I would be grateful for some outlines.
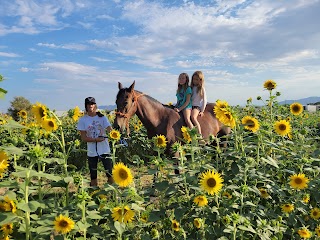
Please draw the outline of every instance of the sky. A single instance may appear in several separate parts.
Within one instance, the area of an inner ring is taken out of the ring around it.
[[[245,105],[247,99],[252,98],[254,104],[262,103],[255,100],[259,96],[266,100],[269,94],[262,86],[265,81],[272,78],[277,84],[276,91],[281,93],[278,101],[299,99],[312,96],[320,96],[320,0],[210,0],[188,1],[166,0],[1,0],[0,17],[0,74],[6,79],[0,83],[0,87],[8,91],[4,98],[0,100],[0,112],[6,112],[15,97],[22,96],[34,104],[38,102],[46,105],[51,110],[64,111],[78,106],[84,109],[84,99],[89,96],[95,97],[98,105],[114,105],[119,81],[127,88],[135,81],[135,89],[141,91],[163,103],[176,102],[176,92],[179,73],[186,72],[191,77],[196,70],[203,71],[208,101],[225,100],[231,105]]]

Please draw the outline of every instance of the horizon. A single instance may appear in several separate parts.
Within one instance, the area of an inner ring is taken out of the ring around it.
[[[85,98],[90,95],[96,98],[98,105],[114,105],[119,81],[127,88],[135,81],[135,89],[145,93],[163,103],[176,102],[175,93],[179,74],[184,71],[191,77],[194,71],[201,70],[204,74],[208,101],[225,100],[231,105],[245,105],[247,99],[252,98],[254,104],[259,104],[256,98],[268,99],[269,93],[263,89],[263,83],[270,78],[277,83],[276,91],[282,93],[276,100],[281,101],[305,98],[305,92],[312,96],[316,96],[320,87],[320,46],[319,23],[320,0],[266,1],[168,1],[134,0],[123,1],[85,0],[78,2],[29,0],[21,1],[2,1],[0,27],[0,74],[6,79],[0,83],[0,87],[8,91],[4,99],[0,99],[0,112],[6,112],[15,97],[21,96],[27,99],[33,104],[39,102],[56,111],[82,106]]]

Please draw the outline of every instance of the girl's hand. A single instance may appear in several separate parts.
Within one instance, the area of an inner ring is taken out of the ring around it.
[[[174,108],[175,111],[179,113],[181,111],[177,108]]]
[[[199,116],[203,116],[204,113],[203,112],[199,112]]]

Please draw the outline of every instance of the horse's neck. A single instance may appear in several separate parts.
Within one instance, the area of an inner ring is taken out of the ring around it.
[[[138,103],[136,114],[141,121],[147,129],[155,129],[159,124],[163,118],[163,116],[160,116],[165,112],[164,108],[161,104],[154,101],[153,101],[146,96],[141,96],[137,101],[137,105]]]

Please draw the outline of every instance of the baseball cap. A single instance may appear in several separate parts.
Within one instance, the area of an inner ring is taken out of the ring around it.
[[[96,104],[96,102],[95,98],[91,97],[87,97],[85,100],[85,104],[87,104],[91,103]]]

